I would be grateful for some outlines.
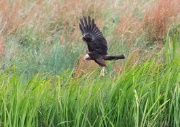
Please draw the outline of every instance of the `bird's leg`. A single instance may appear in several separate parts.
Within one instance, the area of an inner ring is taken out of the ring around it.
[[[101,72],[100,71],[100,76],[105,76],[105,71],[104,73],[105,69],[105,66],[103,66]]]

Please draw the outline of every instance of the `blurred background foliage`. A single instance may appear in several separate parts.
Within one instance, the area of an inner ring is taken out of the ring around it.
[[[95,19],[96,24],[102,31],[108,42],[109,50],[109,54],[126,54],[126,60],[112,62],[108,62],[108,73],[116,74],[121,73],[125,65],[126,61],[130,61],[128,66],[132,66],[135,62],[142,62],[147,59],[152,57],[161,50],[165,49],[165,43],[167,34],[171,39],[176,35],[179,44],[180,24],[180,0],[136,0],[132,1],[124,0],[116,0],[112,1],[108,0],[97,0],[93,1],[89,0],[53,0],[49,1],[45,0],[18,0],[14,1],[10,0],[1,0],[0,5],[0,69],[4,70],[12,66],[16,67],[18,72],[27,77],[31,77],[38,73],[46,73],[58,75],[62,73],[65,70],[75,70],[74,72],[76,77],[99,67],[93,62],[84,62],[82,58],[87,48],[86,44],[82,40],[78,25],[79,19],[83,16],[90,16]],[[163,52],[160,57],[159,62],[164,60]]]

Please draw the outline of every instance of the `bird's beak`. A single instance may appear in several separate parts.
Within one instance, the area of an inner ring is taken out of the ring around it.
[[[86,60],[90,57],[89,56],[87,53],[84,57],[84,60]]]
[[[82,38],[84,39],[86,35],[87,34],[83,34]]]

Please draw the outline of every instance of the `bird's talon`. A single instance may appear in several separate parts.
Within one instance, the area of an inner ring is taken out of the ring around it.
[[[103,77],[105,76],[105,67],[102,67],[102,69],[100,73],[100,76]]]
[[[104,73],[100,73],[100,77],[104,77],[106,75]]]

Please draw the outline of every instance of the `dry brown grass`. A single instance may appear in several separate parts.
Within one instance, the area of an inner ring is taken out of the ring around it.
[[[127,7],[130,7],[130,2],[126,1],[121,5],[121,7],[116,8],[116,11],[120,11],[124,13],[120,17],[120,22],[119,24],[115,26],[115,32],[114,36],[121,39],[121,43],[124,40],[128,40],[126,44],[126,48],[130,50],[130,52],[126,59],[127,59],[128,63],[129,68],[130,67],[135,63],[138,61],[143,61],[154,56],[159,50],[163,48],[163,40],[169,28],[172,24],[177,22],[178,17],[180,13],[180,1],[178,0],[156,0],[155,2],[154,0],[154,5],[153,7],[151,2],[151,6],[142,6],[138,8],[144,13],[143,16],[142,20],[137,17],[136,15],[132,15],[133,12],[134,14],[134,9],[136,6],[127,9]],[[141,36],[148,36],[148,41],[150,40],[155,44],[150,46],[152,46],[151,50],[146,49],[146,39],[139,47],[135,47],[135,44],[137,41]],[[131,2],[134,6],[134,4],[139,6],[138,4],[138,0]],[[153,42],[158,41],[158,44]],[[120,70],[120,67],[116,67],[114,68],[119,68]]]
[[[122,64],[118,61],[116,61],[113,67],[113,71],[114,70],[116,74],[120,74],[124,71],[124,67],[125,68],[123,64]]]
[[[169,25],[176,22],[178,16],[180,12],[180,0],[150,0],[149,4],[144,4],[148,2],[142,2],[142,0],[135,0],[131,1],[127,0],[121,1],[119,5],[113,1],[109,3],[102,0],[93,1],[71,0],[66,0],[62,1],[56,0],[47,1],[41,0],[32,1],[26,0],[18,0],[11,2],[4,0],[0,0],[0,35],[3,39],[0,42],[0,54],[3,54],[4,50],[4,45],[9,35],[14,34],[26,28],[32,29],[45,39],[45,42],[52,42],[53,38],[58,37],[59,39],[59,43],[63,45],[65,43],[71,43],[72,47],[82,45],[81,34],[78,26],[79,18],[85,15],[89,15],[93,17],[98,27],[102,30],[106,24],[104,24],[112,18],[109,16],[104,17],[105,13],[109,11],[113,14],[108,16],[117,15],[120,21],[120,24],[115,23],[113,28],[108,25],[109,29],[114,29],[114,34],[110,35],[105,38],[116,38],[120,40],[119,43],[122,43],[125,39],[127,43],[126,47],[129,51],[129,55],[127,54],[127,58],[130,62],[130,66],[140,59],[150,57],[162,47],[162,40],[168,29]],[[84,54],[79,58],[75,74],[76,77],[80,75],[85,72],[98,68],[98,65],[93,61],[84,62],[83,58]],[[153,52],[147,52],[143,49],[146,42],[143,43],[141,47],[136,47],[135,43],[142,35],[145,36],[147,35],[150,40],[157,41],[160,43],[154,46]],[[119,65],[118,61],[115,65],[114,70],[119,73],[118,69],[123,70],[124,67]],[[112,48],[116,48],[118,46],[112,43]],[[136,13],[136,11],[142,14],[142,19],[138,17],[141,14]],[[48,52],[50,47],[48,45],[46,51]],[[154,1],[154,6],[151,5]]]
[[[180,1],[178,0],[158,0],[152,8],[151,8],[147,11],[146,12],[143,18],[143,28],[148,31],[147,32],[149,40],[156,41],[162,41],[168,29],[169,25],[176,22],[177,17],[180,13]]]
[[[107,3],[101,0],[95,1],[97,2],[92,1],[70,0],[63,1],[55,0],[48,1],[40,0],[33,1],[25,0],[18,0],[10,2],[11,1],[3,0],[0,3],[0,13],[1,17],[0,22],[0,36],[6,39],[0,40],[0,54],[3,54],[4,50],[4,43],[9,36],[17,33],[21,30],[23,34],[17,35],[20,40],[24,40],[24,34],[23,30],[32,30],[37,36],[33,36],[34,41],[38,36],[43,37],[45,42],[52,43],[53,38],[58,37],[60,44],[67,43],[71,43],[72,47],[77,45],[77,43],[82,44],[81,35],[78,24],[79,18],[85,15],[89,15],[93,17],[99,19],[95,21],[101,29],[104,26],[102,17],[107,6]],[[83,71],[86,72],[90,70],[94,69],[99,66],[93,62],[95,61],[84,62],[83,60],[79,60],[78,69],[75,75],[80,75]],[[44,49],[47,54],[50,47],[46,45]],[[30,36],[32,35],[27,35]]]
[[[131,3],[127,1],[123,3],[121,7],[117,8],[116,9],[117,12],[119,8],[120,13],[121,12],[123,12],[123,16],[121,13],[120,20],[120,24],[116,26],[115,27],[115,35],[121,37],[119,38],[124,39],[128,38],[130,40],[131,44],[137,39],[139,35],[144,34],[144,36],[148,35],[149,40],[156,41],[162,41],[162,40],[168,29],[170,25],[177,22],[178,17],[180,14],[180,1],[178,0],[158,0],[154,1],[154,6],[149,6],[151,7],[144,6],[140,7],[141,12],[145,13],[142,15],[144,15],[142,20],[138,19],[140,18],[131,14],[134,13],[134,8],[137,6],[129,8],[131,5],[129,4],[138,5],[139,1],[138,0],[131,2]],[[147,31],[147,32],[145,35],[144,33]]]
[[[136,17],[133,17],[129,15],[128,17],[128,15],[126,16],[121,17],[121,19],[119,20],[121,20],[120,24],[115,27],[115,36],[119,37],[122,41],[121,42],[125,41],[123,40],[128,40],[127,47],[128,48],[131,50],[131,49],[133,50],[134,49],[134,45],[136,41],[139,37],[142,32],[141,24],[140,23]]]
[[[14,34],[19,28],[24,26],[25,24],[26,26],[27,20],[29,24],[30,20],[28,19],[28,15],[25,10],[26,9],[24,5],[25,4],[25,0],[23,3],[23,1],[19,2],[21,1],[16,1],[12,3],[8,1],[3,0],[3,1],[0,2],[0,10],[2,21],[0,22],[2,27],[3,26],[4,26],[3,33],[6,34],[12,34],[10,33]]]
[[[125,16],[121,17],[120,21],[121,20],[120,24],[116,26],[115,31],[115,33],[120,35],[122,37],[120,38],[125,38],[130,37],[134,38],[134,37],[138,31],[139,27],[137,26],[139,26],[139,22],[138,19],[129,15],[130,16]]]
[[[0,59],[3,55],[5,50],[4,44],[4,40],[1,36],[0,41]]]
[[[1,20],[0,25],[2,26],[0,27],[5,26],[3,32],[5,34],[13,34],[23,27],[32,27],[37,30],[43,35],[46,35],[47,32],[49,37],[49,32],[53,33],[56,31],[61,30],[62,31],[62,35],[61,38],[63,38],[62,36],[68,36],[68,38],[71,39],[77,38],[77,33],[79,34],[78,22],[79,18],[83,15],[90,15],[94,17],[101,16],[103,15],[103,8],[105,8],[106,4],[102,1],[93,2],[87,1],[73,0],[69,0],[62,2],[58,0],[46,1],[40,0],[34,1],[36,2],[31,2],[27,0],[22,1],[16,0],[18,1],[11,2],[4,0],[0,1],[0,8]],[[49,26],[50,24],[50,29],[46,26]],[[73,40],[68,40],[71,41]]]
[[[95,62],[91,60],[92,61],[84,61],[84,59],[83,59],[85,54],[81,55],[80,55],[78,60],[78,64],[75,68],[74,77],[76,78],[83,74],[84,73],[91,72],[89,71],[97,70],[99,67]]]

